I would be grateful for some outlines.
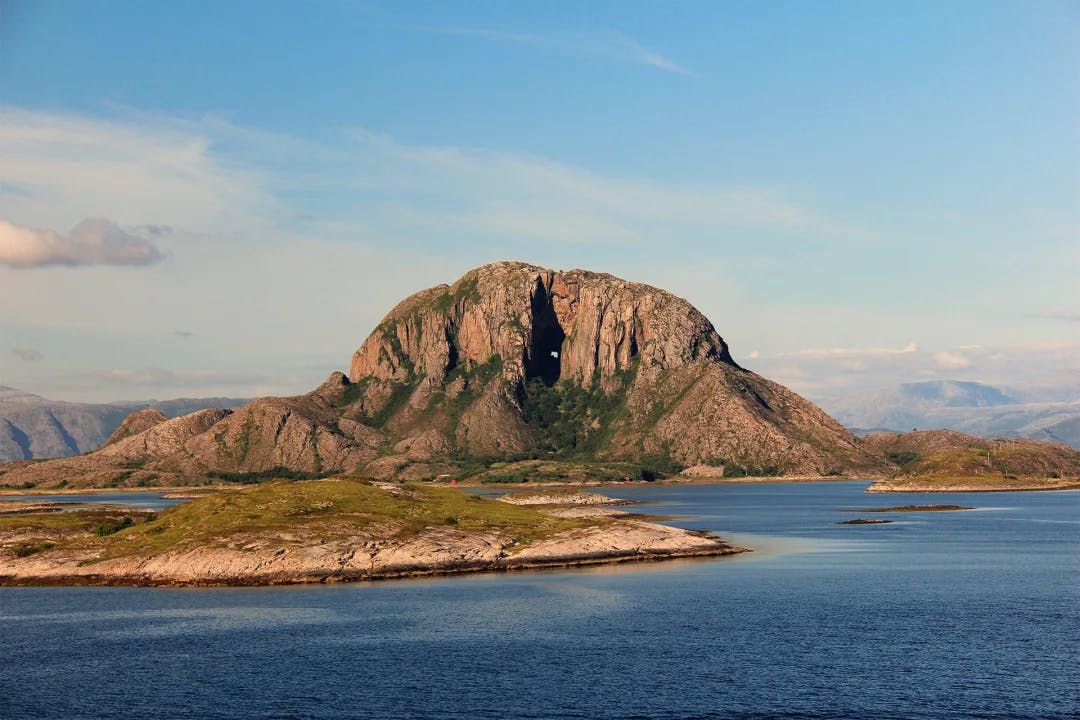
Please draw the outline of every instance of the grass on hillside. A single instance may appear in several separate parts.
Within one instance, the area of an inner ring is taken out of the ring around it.
[[[135,525],[108,537],[85,540],[102,550],[101,558],[155,553],[179,546],[226,546],[238,539],[275,532],[295,542],[325,542],[352,537],[367,531],[382,539],[407,539],[430,527],[451,526],[466,532],[492,532],[511,537],[519,547],[562,531],[597,523],[593,520],[570,520],[551,517],[533,510],[474,496],[452,488],[407,485],[399,495],[362,481],[343,479],[267,483],[249,489],[220,493],[166,509],[152,522]]]
[[[1012,480],[1018,477],[1055,478],[1065,475],[1074,476],[1080,473],[1080,462],[1063,457],[1056,448],[1047,449],[1021,446],[1015,448],[1001,448],[990,450],[983,448],[956,449],[932,454],[917,459],[903,466],[904,475],[940,478],[962,478],[992,481],[995,476],[1004,480]]]
[[[91,536],[103,537],[154,518],[153,512],[120,507],[105,506],[68,511],[45,510],[0,517],[0,540],[8,539],[10,551],[19,558],[50,550],[72,538]]]

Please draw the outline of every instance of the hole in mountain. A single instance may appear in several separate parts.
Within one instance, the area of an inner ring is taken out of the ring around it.
[[[552,386],[558,381],[561,371],[561,350],[565,334],[559,323],[549,295],[544,287],[538,280],[531,299],[532,324],[531,345],[526,368],[526,379],[539,378],[546,386]]]

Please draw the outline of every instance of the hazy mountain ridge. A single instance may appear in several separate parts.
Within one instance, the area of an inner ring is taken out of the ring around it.
[[[167,417],[176,417],[209,407],[237,407],[247,401],[233,398],[184,398],[161,401],[98,403],[78,403],[49,400],[40,396],[13,388],[0,386],[0,462],[67,457],[94,450],[100,447],[131,413],[145,408],[155,409]]]
[[[1055,397],[1052,391],[1044,389],[1000,388],[975,382],[931,381],[866,391],[821,401],[821,405],[845,426],[855,429],[886,429],[904,431],[914,429],[947,429],[984,437],[1014,437],[1058,442],[1080,449],[1080,402],[1068,388],[1058,391],[1059,402],[1029,401],[1029,398]]]

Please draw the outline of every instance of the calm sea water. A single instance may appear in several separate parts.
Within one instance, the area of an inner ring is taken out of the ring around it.
[[[603,570],[484,575],[335,586],[242,589],[0,588],[0,718],[1075,718],[1080,708],[1080,493],[1031,493],[948,496],[868,496],[863,482],[818,484],[626,488],[618,495],[654,502],[651,511],[692,515],[675,524],[715,530],[758,552],[737,558],[623,566]],[[839,509],[913,503],[952,502],[979,507],[970,512],[893,515],[891,525],[841,526]]]
[[[164,498],[165,493],[155,492],[118,492],[75,494],[22,494],[18,495],[12,494],[0,495],[0,501],[50,502],[63,505],[80,506],[86,504],[116,504],[134,508],[158,510],[187,501],[182,499]]]

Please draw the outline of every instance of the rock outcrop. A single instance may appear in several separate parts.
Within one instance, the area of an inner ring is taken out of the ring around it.
[[[109,437],[102,447],[113,444],[128,437],[142,433],[163,422],[168,419],[164,414],[154,408],[149,408],[142,410],[136,411],[125,418],[120,425]]]
[[[774,472],[864,472],[882,467],[851,434],[814,405],[789,390],[740,367],[711,323],[686,301],[663,290],[583,270],[560,272],[508,261],[473,270],[451,286],[441,286],[415,294],[394,308],[354,355],[349,372],[353,399],[345,413],[403,438],[401,463],[414,456],[413,443],[422,436],[425,447],[449,448],[476,456],[567,450],[545,437],[545,428],[530,417],[529,404],[549,388],[578,388],[574,403],[586,406],[576,417],[555,417],[561,434],[574,435],[574,449],[617,460],[662,455],[684,465],[734,463],[747,469]]]
[[[592,458],[616,461],[659,460],[664,466],[736,466],[741,473],[857,474],[882,470],[884,462],[820,409],[791,391],[739,366],[713,325],[685,300],[660,289],[585,270],[556,271],[510,261],[475,268],[455,283],[417,292],[393,309],[353,355],[348,377],[336,372],[319,388],[301,397],[259,399],[238,409],[166,421],[144,413],[126,420],[126,434],[98,452],[54,463],[9,468],[0,478],[0,485],[66,479],[71,483],[144,484],[284,473],[308,475],[353,472],[379,478],[419,479],[453,471],[479,458]]]

